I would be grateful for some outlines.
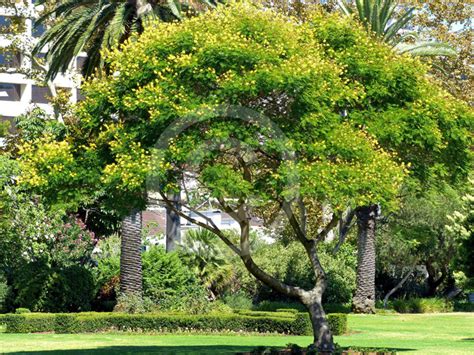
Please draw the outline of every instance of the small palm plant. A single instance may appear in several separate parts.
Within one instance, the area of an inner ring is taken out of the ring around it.
[[[210,292],[211,298],[215,298],[216,294],[221,293],[232,280],[234,275],[232,264],[228,262],[229,255],[228,250],[224,247],[220,247],[221,241],[216,235],[209,231],[204,229],[189,229],[186,233],[181,247],[189,265],[192,267],[194,272],[200,279]]]
[[[397,10],[400,2],[392,0],[355,0],[355,8],[349,5],[344,0],[337,0],[338,6],[342,13],[348,16],[351,16],[355,13],[364,26],[385,42],[391,45],[400,53],[409,53],[415,56],[451,56],[456,55],[456,51],[447,44],[433,41],[421,41],[418,37],[416,33],[412,32],[401,33],[413,18],[415,14],[416,7],[410,7],[398,15]]]

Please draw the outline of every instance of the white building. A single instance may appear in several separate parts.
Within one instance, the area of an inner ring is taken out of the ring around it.
[[[0,53],[0,119],[13,121],[16,116],[23,114],[35,106],[39,107],[52,114],[52,109],[49,103],[49,99],[52,95],[50,88],[39,83],[29,78],[21,71],[35,69],[35,65],[32,61],[29,53],[45,30],[44,26],[34,27],[34,20],[42,9],[34,4],[35,0],[16,1],[15,8],[8,8],[0,7],[0,47],[5,48],[12,44],[12,33],[8,30],[13,18],[21,19],[25,29],[24,33],[15,37],[15,43],[22,43],[21,50],[14,52]],[[70,92],[70,102],[77,102],[81,97],[79,90],[80,77],[77,73],[86,56],[80,56],[72,63],[70,73],[63,75],[58,75],[50,85],[57,89],[64,89]],[[44,52],[37,57],[44,57]]]

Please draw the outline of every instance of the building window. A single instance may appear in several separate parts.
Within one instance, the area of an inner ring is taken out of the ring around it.
[[[21,65],[21,54],[19,53],[5,52],[0,52],[0,67],[15,68],[19,68]]]
[[[32,102],[35,103],[44,104],[48,104],[50,101],[52,94],[49,88],[48,87],[44,87],[33,85],[32,88]]]
[[[20,84],[0,83],[0,101],[20,101],[21,97],[21,89],[22,89]]]
[[[36,22],[33,26],[32,33],[33,37],[37,38],[42,36],[46,31],[46,26],[43,24],[36,24]]]

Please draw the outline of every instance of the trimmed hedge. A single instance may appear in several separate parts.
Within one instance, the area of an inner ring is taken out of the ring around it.
[[[39,313],[23,314],[9,314],[2,317],[5,324],[7,333],[26,333],[45,332],[68,333],[82,333],[113,330],[126,331],[157,331],[161,332],[186,331],[223,331],[271,333],[298,335],[312,335],[312,329],[308,314],[304,313],[293,314],[287,313],[278,313],[268,312],[272,315],[224,314],[191,315],[175,314],[134,314],[112,313],[80,313],[58,314]],[[334,335],[345,333],[347,329],[347,314],[328,314],[328,320]]]

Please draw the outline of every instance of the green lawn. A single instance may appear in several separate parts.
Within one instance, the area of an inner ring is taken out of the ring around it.
[[[221,354],[247,351],[259,346],[283,346],[288,343],[296,343],[303,346],[310,343],[311,337],[281,336],[198,335],[160,335],[101,333],[103,334],[74,334],[70,335],[58,334],[0,334],[0,352],[8,353],[95,354],[115,353],[125,354],[129,353],[152,354],[156,353],[171,354]],[[362,346],[397,349],[402,353],[433,354],[474,354],[474,313],[452,313],[451,314],[419,315],[378,315],[374,316],[356,315],[349,315],[349,324],[352,334],[336,337],[336,341],[343,346]]]

